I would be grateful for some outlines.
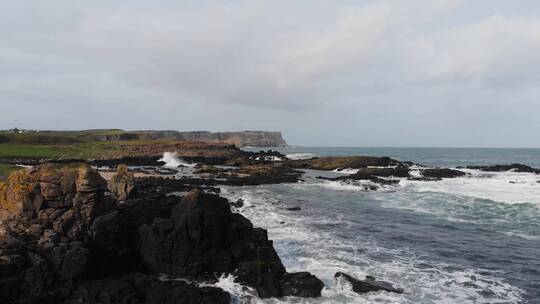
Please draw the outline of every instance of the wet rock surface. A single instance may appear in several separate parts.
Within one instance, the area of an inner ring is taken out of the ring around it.
[[[203,303],[230,304],[230,295],[226,292],[218,288],[208,287],[202,287],[182,281],[162,281],[153,276],[146,275],[138,273],[116,277],[112,277],[95,280],[85,281],[79,285],[65,302],[67,304],[119,303],[142,304],[182,304]]]
[[[430,168],[426,169],[423,169],[420,171],[422,176],[426,178],[433,178],[437,179],[446,178],[451,178],[462,177],[466,176],[466,173],[458,170],[445,168]]]
[[[255,288],[261,297],[276,297],[290,295],[318,297],[323,286],[319,279],[305,275],[295,277],[287,273],[264,229],[254,228],[249,220],[239,214],[231,213],[229,202],[219,196],[196,190],[186,195],[181,202],[174,207],[170,218],[155,218],[153,223],[139,228],[140,241],[139,252],[146,267],[156,272],[198,280],[209,281],[215,280],[217,275],[236,272],[239,282]],[[320,284],[312,283],[317,280]]]
[[[535,168],[525,165],[516,163],[516,164],[503,165],[481,166],[468,166],[465,168],[470,169],[474,169],[489,172],[501,172],[510,171],[526,173],[533,173],[540,174],[540,169]]]
[[[343,280],[351,285],[353,291],[360,294],[370,292],[384,291],[398,293],[403,293],[403,289],[393,287],[390,283],[383,281],[377,281],[374,277],[370,276],[366,276],[366,280],[360,280],[353,277],[345,273],[341,272],[337,272],[334,277],[335,279],[339,280]]]

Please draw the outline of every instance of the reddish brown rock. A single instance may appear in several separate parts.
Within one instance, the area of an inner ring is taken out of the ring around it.
[[[134,174],[129,172],[127,166],[123,165],[117,166],[116,174],[111,177],[111,179],[108,183],[109,189],[114,196],[120,201],[124,201],[129,198],[130,195],[134,189],[135,185],[135,181]]]

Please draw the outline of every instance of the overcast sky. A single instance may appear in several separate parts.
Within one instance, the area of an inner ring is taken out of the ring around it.
[[[72,1],[25,1],[0,1],[0,128],[75,129],[98,128],[202,130],[218,131],[257,130],[282,131],[289,144],[302,145],[379,146],[540,147],[540,0],[431,0],[331,1],[316,0],[294,1]]]

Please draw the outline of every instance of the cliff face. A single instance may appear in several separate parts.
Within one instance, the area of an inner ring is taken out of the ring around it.
[[[178,140],[195,141],[222,142],[232,144],[239,146],[273,147],[283,147],[288,145],[283,138],[281,132],[253,131],[231,132],[217,132],[215,133],[204,131],[182,132],[172,131],[156,131],[148,134],[153,138],[173,138]]]
[[[121,133],[107,134],[101,134],[93,137],[93,139],[102,141],[119,140],[170,139],[184,141],[192,141],[215,142],[233,144],[239,147],[244,146],[267,147],[284,147],[288,145],[283,138],[281,132],[253,131],[225,132],[191,131],[187,132],[183,132],[171,130],[158,130],[156,131],[138,131]]]

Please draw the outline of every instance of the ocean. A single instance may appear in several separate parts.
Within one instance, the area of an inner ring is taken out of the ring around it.
[[[236,210],[247,217],[257,226],[267,229],[277,251],[289,271],[309,271],[323,280],[326,286],[320,299],[287,298],[258,300],[249,289],[239,287],[230,277],[223,278],[216,284],[234,294],[237,303],[540,303],[540,175],[510,172],[492,173],[468,170],[470,177],[443,180],[438,182],[402,181],[398,185],[386,187],[376,191],[366,191],[365,185],[344,183],[315,179],[317,175],[335,176],[343,173],[306,170],[303,183],[222,188],[222,195],[232,200],[243,198],[246,206]],[[386,156],[430,166],[454,166],[521,163],[540,168],[540,149],[455,149],[433,148],[329,148],[289,147],[277,149],[290,157],[366,155]],[[368,274],[406,290],[402,295],[382,292],[359,295],[352,292],[346,284],[334,281],[333,276],[338,270],[362,279]],[[288,207],[300,207],[301,211],[289,211]]]

